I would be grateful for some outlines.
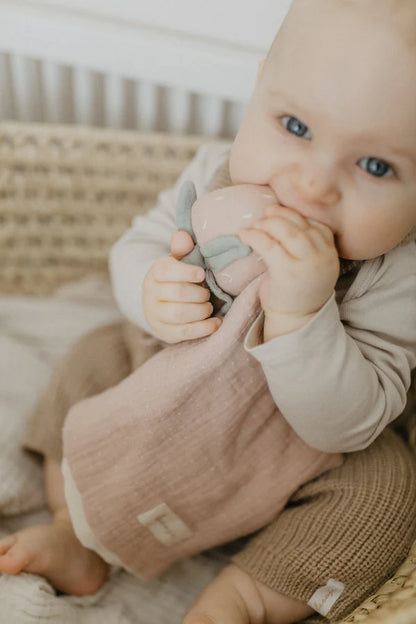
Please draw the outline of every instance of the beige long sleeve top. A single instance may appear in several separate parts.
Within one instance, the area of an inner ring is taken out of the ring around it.
[[[348,452],[365,448],[404,410],[412,369],[416,367],[416,242],[412,239],[382,256],[364,262],[356,278],[341,302],[337,304],[334,295],[318,313],[301,329],[262,344],[261,340],[263,319],[261,314],[251,327],[246,338],[245,347],[262,365],[272,396],[283,415],[300,437],[309,445],[328,452]],[[206,192],[215,170],[228,158],[229,143],[213,142],[203,146],[173,188],[161,193],[155,207],[146,215],[137,217],[130,228],[113,247],[110,257],[110,269],[115,297],[121,310],[128,319],[143,329],[150,331],[141,306],[141,287],[146,273],[157,258],[170,252],[170,237],[175,232],[175,208],[177,196],[182,182],[189,179],[194,182],[198,196]]]

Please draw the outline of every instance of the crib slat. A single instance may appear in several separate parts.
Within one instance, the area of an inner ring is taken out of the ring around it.
[[[35,60],[26,58],[19,55],[11,55],[11,71],[12,77],[15,87],[16,98],[15,102],[16,108],[16,118],[22,121],[41,121],[43,117],[41,107],[41,103],[39,73],[39,65]]]
[[[61,95],[61,73],[58,67],[53,63],[47,61],[42,64],[42,84],[44,100],[44,107],[45,117],[52,122],[59,122],[61,119],[60,111]]]
[[[224,131],[224,136],[232,138],[236,135],[244,115],[246,109],[246,105],[239,102],[227,102],[225,109],[225,115],[223,131]]]
[[[169,89],[166,95],[168,111],[167,123],[169,132],[185,133],[189,132],[191,104],[191,97],[190,93],[182,89],[176,88],[178,89]]]
[[[126,104],[125,97],[125,81],[121,78],[115,75],[109,74],[104,78],[104,87],[105,97],[104,101],[106,125],[116,128],[121,128],[126,126],[126,113],[125,108]]]
[[[94,99],[92,73],[87,70],[79,68],[73,69],[72,82],[74,97],[74,101],[75,119],[77,123],[86,124],[92,124],[96,122],[96,118],[93,106]]]
[[[56,123],[63,122],[70,122],[74,120],[73,100],[72,93],[71,75],[69,69],[48,61],[44,61],[41,66],[43,115],[45,121]]]
[[[216,97],[205,95],[197,97],[198,105],[197,128],[198,133],[210,136],[222,136],[223,134],[224,116],[224,101]]]
[[[10,57],[8,54],[0,54],[0,86],[1,84],[0,93],[0,119],[13,119],[15,110],[13,82],[11,74]]]
[[[136,83],[136,96],[137,118],[137,128],[144,131],[152,131],[157,129],[158,107],[158,91],[156,86],[147,82]]]

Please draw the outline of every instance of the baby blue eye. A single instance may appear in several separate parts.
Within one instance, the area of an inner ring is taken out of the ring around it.
[[[359,164],[365,163],[363,167],[367,172],[376,177],[390,177],[393,175],[393,171],[389,164],[382,160],[377,158],[371,157],[367,157],[360,160]]]
[[[294,117],[290,116],[283,116],[282,121],[283,125],[288,131],[297,136],[305,138],[311,138],[312,134],[309,131],[307,126],[298,119]],[[309,136],[305,136],[308,134],[309,133]]]

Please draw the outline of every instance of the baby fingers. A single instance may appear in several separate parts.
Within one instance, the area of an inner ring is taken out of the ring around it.
[[[170,344],[173,344],[184,341],[207,337],[216,331],[221,324],[221,320],[216,317],[210,317],[203,320],[185,323],[172,324],[160,322],[155,322],[154,326],[160,339]]]
[[[288,258],[293,259],[282,246],[279,242],[272,238],[265,232],[257,228],[243,230],[239,235],[243,243],[244,243],[253,249],[254,253],[261,258],[270,269],[274,267],[281,266],[284,260]]]
[[[201,303],[190,303],[168,302],[159,301],[154,313],[155,319],[160,322],[174,325],[190,323],[206,319],[211,316],[213,309],[211,302]]]
[[[257,222],[252,226],[251,230],[260,231],[270,239],[268,242],[265,237],[262,242],[269,247],[272,243],[277,244],[290,256],[296,259],[301,259],[311,253],[315,250],[314,238],[309,236],[311,226],[304,228],[303,223],[301,227],[291,219],[286,218],[282,216],[275,216],[273,217],[267,217]],[[241,237],[244,243],[250,244],[246,238]],[[261,254],[261,250],[257,249],[255,251]]]
[[[279,216],[285,218],[294,224],[300,229],[305,231],[308,227],[308,221],[301,214],[294,210],[288,207],[277,204],[274,204],[267,206],[264,213],[265,217],[274,217]]]
[[[160,258],[156,261],[151,269],[152,276],[156,282],[192,282],[197,283],[203,281],[205,274],[204,270],[200,267],[182,262],[172,257],[166,256]]]
[[[308,231],[308,236],[314,247],[317,251],[322,252],[331,252],[336,253],[336,251],[333,234],[325,226],[321,227],[311,227]]]
[[[156,282],[154,286],[154,295],[157,300],[165,302],[192,303],[204,303],[210,300],[210,293],[209,289],[199,285],[186,282]]]
[[[330,228],[326,225],[316,220],[312,219],[307,219],[308,224],[310,225],[311,229],[320,233],[323,240],[327,243],[334,243],[334,234]]]

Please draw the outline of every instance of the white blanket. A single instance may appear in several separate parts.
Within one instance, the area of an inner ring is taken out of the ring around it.
[[[37,399],[48,384],[54,364],[78,337],[94,328],[118,319],[119,314],[112,299],[109,284],[105,277],[96,275],[61,288],[53,297],[44,298],[0,296],[0,536],[23,527],[45,521],[49,517],[46,509],[41,463],[21,450],[20,443],[26,420]],[[107,583],[96,595],[81,598],[57,594],[46,580],[35,575],[23,574],[15,577],[0,574],[0,623],[31,624],[43,622],[65,624],[179,624],[188,607],[207,583],[214,577],[224,564],[218,557],[205,555],[179,563],[152,583],[145,584],[123,571],[113,569]]]

